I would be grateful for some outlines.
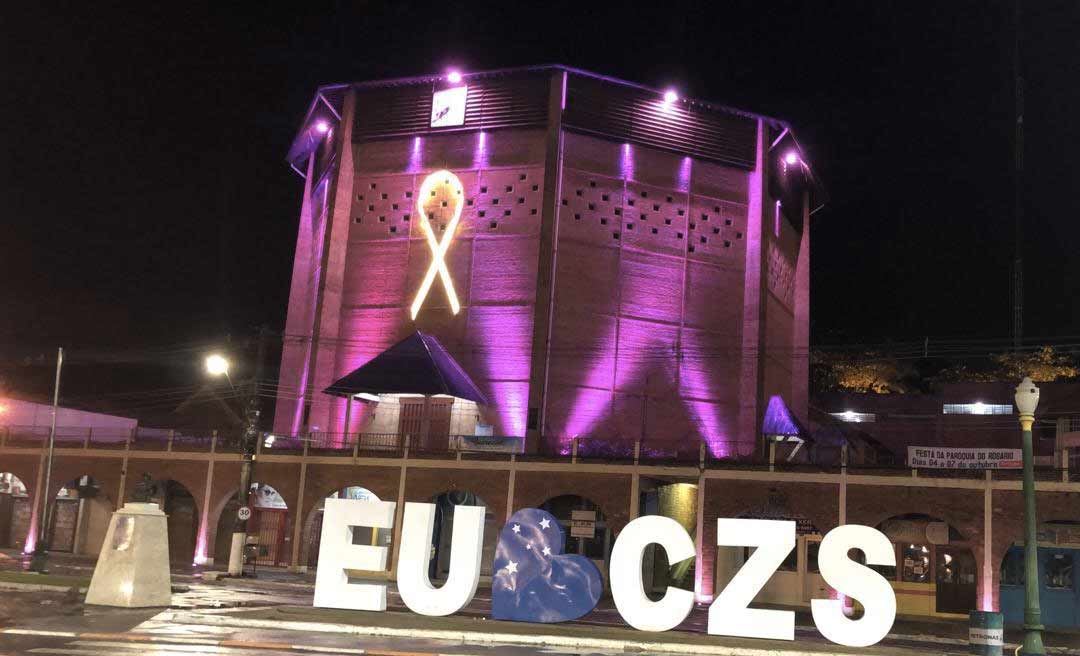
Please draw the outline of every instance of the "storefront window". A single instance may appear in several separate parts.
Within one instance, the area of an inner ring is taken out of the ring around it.
[[[798,547],[796,543],[796,547],[790,551],[788,555],[778,569],[778,571],[796,572],[798,563]]]
[[[820,541],[807,541],[807,572],[819,573],[818,559],[818,555],[820,547]]]
[[[902,546],[902,582],[926,583],[930,582],[930,552],[929,547],[925,545],[908,544]]]
[[[1045,586],[1050,589],[1072,589],[1073,585],[1073,558],[1072,554],[1059,554],[1052,554],[1046,561],[1045,570]]]
[[[1023,586],[1025,582],[1023,555],[1023,550],[1018,547],[1013,547],[1007,553],[1001,565],[1001,585]]]

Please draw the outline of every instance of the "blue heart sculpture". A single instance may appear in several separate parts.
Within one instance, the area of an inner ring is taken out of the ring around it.
[[[492,619],[545,623],[557,623],[579,618],[591,611],[598,604],[603,585],[600,573],[591,560],[579,555],[563,555],[564,533],[555,517],[546,511],[530,508],[517,511],[500,532],[493,568]]]

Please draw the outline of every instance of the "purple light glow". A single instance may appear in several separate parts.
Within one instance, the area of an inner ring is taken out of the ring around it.
[[[794,150],[790,150],[785,153],[783,159],[784,163],[790,166],[796,165],[799,161],[798,153]]]
[[[492,402],[490,408],[495,410],[498,416],[496,421],[498,434],[524,437],[528,402],[528,385],[531,366],[532,314],[530,308],[499,306],[474,306],[469,309],[467,333],[474,336],[477,341],[483,340],[489,345],[477,350],[474,361],[477,375],[484,381],[480,383]],[[489,295],[497,294],[499,290],[488,289],[483,292]],[[512,287],[515,283],[511,281],[506,284]]]
[[[692,171],[692,158],[687,156],[681,160],[678,176],[678,190],[684,193],[688,193],[690,191],[690,187]]]
[[[452,84],[459,84],[462,80],[462,75],[460,71],[456,70],[450,70],[447,76],[447,80]]]
[[[790,411],[780,395],[772,395],[769,400],[764,416],[762,430],[765,435],[799,435],[803,432],[793,418]]]
[[[779,237],[780,235],[781,223],[780,219],[781,215],[781,201],[776,199],[775,204],[774,229],[774,236]]]
[[[665,91],[663,98],[666,104],[672,104],[678,100],[678,95],[676,91],[672,89],[668,89],[670,90]]]
[[[473,168],[483,169],[488,167],[487,138],[486,133],[482,131],[477,134],[473,158]]]
[[[410,153],[407,173],[420,173],[423,169],[423,155],[422,150],[423,139],[419,136],[414,137],[412,148]]]
[[[620,165],[620,175],[624,180],[634,180],[634,157],[632,147],[629,143],[623,143]]]
[[[314,124],[314,128],[318,134],[325,134],[329,131],[330,127],[328,122],[324,120],[319,120]]]

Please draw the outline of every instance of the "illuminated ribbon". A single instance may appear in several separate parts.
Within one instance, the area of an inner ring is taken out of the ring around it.
[[[452,313],[456,315],[460,310],[460,305],[445,261],[445,257],[461,216],[464,204],[463,187],[457,175],[445,170],[440,170],[429,175],[421,185],[416,203],[417,211],[421,219],[421,226],[432,254],[432,262],[426,273],[411,307],[411,318],[415,320],[437,274],[442,282],[451,306]],[[448,223],[441,241],[437,240],[430,222],[428,211],[424,207],[433,202],[437,210],[443,207],[451,208],[452,217]]]

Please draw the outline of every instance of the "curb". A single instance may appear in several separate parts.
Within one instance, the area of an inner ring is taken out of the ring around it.
[[[352,635],[439,640],[454,642],[466,645],[495,644],[606,650],[629,652],[677,654],[693,654],[711,656],[824,656],[830,652],[768,647],[760,648],[688,643],[681,643],[560,636],[556,635],[530,635],[462,630],[398,629],[390,627],[352,625],[314,622],[262,620],[179,612],[172,613],[167,612],[156,618],[165,621],[192,622],[206,625],[346,634]]]
[[[597,638],[486,632],[470,630],[404,629],[388,627],[287,620],[263,620],[185,611],[167,611],[158,619],[218,626],[345,634],[352,635],[441,640],[468,645],[492,644],[607,650],[630,652],[703,655],[708,656],[824,656],[832,652],[771,647],[755,647]],[[929,644],[946,644],[959,647],[968,645],[968,640],[930,635],[891,634],[886,639]],[[1065,656],[1080,656],[1080,649],[1065,647],[1047,647],[1047,653]],[[1003,648],[1009,652],[1014,651],[1019,645],[1007,644]],[[851,653],[872,654],[869,650]],[[886,648],[898,648],[892,645],[882,645]]]
[[[169,651],[168,647],[177,645],[176,639],[167,637],[126,633],[120,634],[114,633],[47,631],[11,628],[13,629],[0,629],[0,634],[68,638],[76,640],[95,641],[90,643],[99,646],[113,646],[104,641],[113,641],[126,643],[161,644],[165,645],[165,651]],[[378,656],[379,652],[338,647],[324,647],[283,643],[234,640],[192,639],[186,638],[179,644],[213,647],[284,650],[311,653],[323,653],[339,655],[348,654]],[[424,656],[438,656],[433,653]]]
[[[76,586],[52,585],[11,582],[0,582],[0,590],[7,590],[29,592],[66,592]],[[81,594],[85,594],[89,588],[80,585],[78,592]]]

